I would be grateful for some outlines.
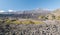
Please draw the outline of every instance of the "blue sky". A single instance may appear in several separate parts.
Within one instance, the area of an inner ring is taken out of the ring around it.
[[[60,8],[60,0],[0,0],[0,10],[30,10],[38,8],[48,9],[52,10],[55,9]]]

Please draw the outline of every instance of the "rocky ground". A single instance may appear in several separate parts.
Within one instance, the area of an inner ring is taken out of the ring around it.
[[[34,24],[10,24],[0,23],[0,35],[60,35],[60,25],[59,21],[45,21],[45,23],[43,24],[36,24],[38,25]]]

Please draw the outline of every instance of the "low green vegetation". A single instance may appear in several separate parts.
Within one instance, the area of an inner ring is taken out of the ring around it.
[[[2,20],[1,18],[0,22],[3,22],[4,20],[4,23],[9,24],[42,24],[43,22],[42,21],[32,20],[27,20],[29,19],[25,20],[9,20],[11,19]]]

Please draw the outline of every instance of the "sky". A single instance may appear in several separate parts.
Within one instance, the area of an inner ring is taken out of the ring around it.
[[[19,10],[31,10],[39,8],[43,9],[47,9],[52,10],[60,8],[60,0],[0,0],[0,10],[2,13],[4,9],[5,11],[9,10],[7,11]]]

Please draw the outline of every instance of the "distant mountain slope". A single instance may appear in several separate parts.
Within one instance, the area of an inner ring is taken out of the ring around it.
[[[16,11],[8,12],[10,11],[6,12],[1,12],[0,14],[21,14],[25,13],[23,14],[35,13],[50,13],[50,11],[42,9],[37,9],[33,10],[29,10],[21,11]]]
[[[13,12],[15,11],[11,12],[4,12],[0,13],[0,17],[15,17],[26,18],[37,18],[42,15],[45,16],[50,13],[52,12],[47,10],[41,9],[36,9],[34,10],[29,10],[21,11],[17,11]]]

